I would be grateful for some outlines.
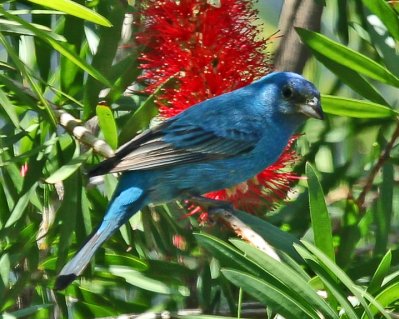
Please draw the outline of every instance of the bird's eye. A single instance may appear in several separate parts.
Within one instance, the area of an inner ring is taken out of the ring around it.
[[[287,86],[285,86],[282,90],[282,95],[286,98],[291,98],[293,95],[293,91],[291,87]]]

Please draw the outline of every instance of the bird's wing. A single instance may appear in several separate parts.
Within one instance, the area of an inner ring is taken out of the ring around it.
[[[94,176],[108,173],[109,172],[118,172],[130,170],[139,170],[156,169],[189,163],[201,162],[232,157],[249,151],[253,149],[260,138],[259,134],[249,128],[224,128],[218,127],[217,130],[206,127],[206,123],[196,124],[171,119],[157,128],[146,131],[121,147],[116,153],[115,156],[106,160],[89,172],[89,176]]]

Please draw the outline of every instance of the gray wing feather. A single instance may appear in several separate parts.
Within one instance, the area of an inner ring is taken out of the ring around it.
[[[89,173],[89,176],[101,175],[110,172],[120,172],[130,170],[143,170],[164,168],[168,166],[207,161],[232,157],[249,151],[254,147],[260,137],[252,132],[233,130],[224,130],[222,134],[209,131],[205,128],[192,124],[184,126],[179,123],[175,126],[172,121],[170,121],[152,130],[148,130],[124,145],[116,152],[115,156],[102,162]]]

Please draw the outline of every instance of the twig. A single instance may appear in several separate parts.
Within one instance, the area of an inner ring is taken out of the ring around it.
[[[364,187],[362,191],[358,197],[355,201],[359,209],[360,216],[364,214],[366,207],[365,203],[366,197],[372,188],[373,182],[378,172],[379,172],[383,165],[389,157],[390,153],[392,150],[396,141],[399,137],[399,123],[398,123],[390,141],[387,144],[385,148],[374,167],[371,170],[368,176]]]
[[[224,207],[220,208],[213,208],[209,209],[208,213],[214,216],[220,220],[226,225],[230,228],[240,237],[255,247],[261,250],[276,260],[281,261],[274,248],[269,244],[257,233],[250,227],[243,222],[236,216],[233,213],[233,212]]]
[[[107,158],[113,156],[114,152],[110,146],[104,141],[98,138],[92,134],[92,132],[82,125],[82,122],[74,117],[70,114],[65,111],[60,109],[57,105],[49,101],[47,102],[52,108],[57,118],[59,125],[63,127],[68,132],[75,137],[81,142],[86,145],[92,148],[97,153],[102,155]],[[9,79],[12,83],[27,94],[27,95],[35,100],[39,100],[38,99],[35,94],[29,89],[25,87],[15,80]]]

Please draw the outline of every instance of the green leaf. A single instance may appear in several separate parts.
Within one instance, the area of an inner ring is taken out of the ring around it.
[[[134,50],[120,61],[112,66],[110,70],[110,78],[114,79],[114,85],[107,96],[107,99],[112,102],[116,101],[117,99],[120,107],[120,98],[122,97],[125,90],[130,84],[134,82],[141,72],[139,65],[138,57],[141,52],[140,50]],[[132,103],[131,97],[129,103],[130,104]],[[129,106],[131,111],[131,104]],[[128,97],[126,96],[127,101]]]
[[[329,59],[378,81],[398,87],[399,87],[399,79],[387,69],[370,58],[355,51],[339,43],[334,41],[319,33],[300,28],[296,28],[296,30],[302,40],[311,50],[329,58]]]
[[[248,272],[256,276],[261,277],[268,281],[271,284],[277,287],[284,288],[284,285],[275,278],[275,276],[271,275],[261,268],[260,265],[246,257],[245,255],[230,245],[216,237],[205,234],[194,234],[194,236],[200,245],[210,252],[220,263],[223,266],[233,267],[233,268],[247,272]]]
[[[349,68],[326,57],[327,56],[322,55],[317,52],[314,52],[314,56],[331,71],[337,75],[341,81],[347,85],[355,91],[367,99],[371,100],[373,102],[383,104],[387,104],[387,103],[380,93],[367,81],[357,72],[352,70]]]
[[[384,307],[386,307],[393,303],[398,301],[399,291],[399,282],[397,282],[390,285],[388,286],[375,297],[375,301],[380,305]],[[370,311],[371,311],[373,315],[375,315],[380,312],[374,305],[370,305]],[[365,319],[365,314],[361,317]]]
[[[226,278],[234,284],[242,288],[246,292],[254,297],[264,304],[271,308],[275,312],[289,318],[319,318],[315,313],[310,312],[288,296],[285,291],[279,289],[262,280],[258,277],[239,271],[227,268],[220,270]]]
[[[390,233],[392,228],[393,216],[393,204],[395,184],[394,174],[395,172],[393,163],[386,163],[382,169],[382,181],[379,192],[379,197],[377,202],[374,216],[375,224],[375,240],[374,255],[380,255],[385,253],[389,244]]]
[[[118,144],[117,126],[116,125],[112,110],[108,106],[104,105],[98,105],[96,108],[96,112],[98,119],[98,123],[104,136],[106,142],[114,149],[116,149]]]
[[[379,290],[381,287],[383,283],[383,281],[388,274],[391,266],[392,259],[392,255],[391,250],[389,250],[382,259],[375,272],[368,286],[367,291],[372,294]]]
[[[28,205],[31,198],[31,197],[35,191],[38,184],[37,182],[34,186],[33,186],[19,198],[17,202],[12,211],[12,212],[5,225],[6,228],[11,226],[19,220],[23,215],[27,206]]]
[[[324,198],[324,194],[321,185],[313,168],[310,163],[306,163],[306,172],[309,190],[309,202],[312,226],[315,245],[326,255],[333,261],[335,261],[335,256],[333,244],[331,221]]]
[[[322,280],[323,284],[327,290],[329,299],[330,303],[333,303],[330,300],[336,300],[345,312],[348,318],[357,319],[358,317],[351,304],[348,300],[347,297],[339,286],[333,278],[329,277],[327,273],[323,271],[321,264],[317,264],[313,261],[310,261],[311,266],[315,271],[318,275],[318,277]],[[346,318],[345,316],[340,318]]]
[[[40,305],[34,305],[9,313],[5,313],[1,315],[0,316],[1,319],[21,318],[25,318],[34,314],[38,312],[39,310],[55,306],[52,304],[42,304]]]
[[[235,211],[235,215],[243,222],[250,227],[263,238],[271,245],[276,248],[285,252],[291,257],[297,261],[302,261],[300,257],[296,251],[293,247],[293,243],[300,243],[298,239],[290,233],[283,231],[277,227],[266,221],[256,216],[240,211]]]
[[[357,118],[393,118],[399,115],[398,112],[386,106],[379,104],[363,100],[359,100],[348,98],[326,95],[322,95],[322,102],[323,112],[335,115],[352,117]]]
[[[25,21],[17,16],[10,14],[0,6],[0,13],[1,13],[8,18],[19,23],[27,29],[31,31],[38,37],[52,46],[56,50],[63,55],[72,62],[96,79],[101,82],[108,87],[112,87],[112,84],[97,70],[80,57],[70,49],[66,46],[68,45],[56,41],[45,32],[38,29],[34,27],[29,23]]]
[[[212,253],[213,256],[218,259],[221,264],[222,265],[249,272],[257,276],[262,276],[266,275],[264,271],[260,266],[247,258],[240,252],[236,249],[230,245],[221,240],[216,237],[206,234],[199,233],[195,233],[194,236],[200,245]],[[277,280],[274,280],[274,286],[279,284]],[[271,277],[270,276],[269,281],[271,281],[275,278]]]
[[[79,156],[74,158],[66,164],[61,167],[52,174],[45,180],[47,183],[52,184],[62,181],[66,179],[74,173],[86,160],[91,153],[92,152],[90,149],[89,151]]]
[[[5,92],[0,88],[0,104],[7,114],[8,116],[15,128],[19,128],[19,121],[18,116],[15,110],[15,106],[12,103],[8,98]]]
[[[154,102],[155,96],[151,94],[140,106],[127,121],[124,125],[120,133],[119,138],[120,145],[124,144],[132,138],[141,130],[147,128],[152,118],[158,114],[158,110]]]
[[[397,61],[399,57],[395,47],[395,41],[391,36],[389,32],[380,32],[385,29],[385,27],[380,19],[367,19],[367,31],[363,29],[361,25],[357,24],[354,24],[354,27],[358,34],[376,48],[378,53],[382,58],[385,65],[389,70],[397,76],[399,76],[399,65]]]
[[[275,277],[280,281],[288,288],[292,289],[299,296],[304,298],[311,306],[324,314],[329,318],[338,318],[338,314],[334,312],[324,300],[315,292],[307,281],[299,274],[284,263],[276,260],[253,246],[240,240],[234,239],[229,240],[248,257],[253,260],[269,273]]]
[[[134,136],[138,131],[148,127],[151,119],[158,114],[158,109],[154,102],[156,96],[159,92],[167,83],[174,78],[174,74],[161,84],[159,86],[140,106],[134,113],[127,121],[120,132],[119,141],[122,144],[126,143],[129,140],[134,137]]]
[[[117,265],[121,265],[126,266],[139,271],[144,271],[148,269],[148,264],[136,257],[130,254],[114,253],[106,253],[104,257],[104,261],[106,264]],[[97,261],[101,261],[100,259]]]
[[[14,21],[4,20],[6,19],[0,19],[0,31],[3,32],[7,32],[14,33],[22,35],[28,35],[35,36],[35,33],[25,28],[18,23]],[[66,42],[66,41],[65,37],[54,32],[53,33],[51,29],[39,24],[32,23],[31,25],[38,29],[42,30],[42,31],[47,33],[50,37],[57,41]]]
[[[215,315],[179,315],[178,318],[181,319],[237,319],[237,317],[218,316]]]
[[[10,278],[11,278],[11,274],[10,255],[7,253],[2,252],[0,256],[0,277],[2,281],[2,286],[7,287],[8,287]]]
[[[106,18],[97,13],[78,3],[68,0],[26,0],[33,3],[34,3],[53,9],[61,11],[79,18],[107,27],[111,27],[112,25]]]
[[[77,226],[77,216],[83,212],[81,211],[82,205],[82,195],[83,191],[82,182],[82,177],[78,174],[76,172],[63,181],[64,191],[64,198],[56,214],[56,219],[54,223],[55,225],[59,225],[58,231],[59,235],[57,269],[60,270],[61,265],[65,265],[68,250],[70,249],[71,243],[71,239],[75,231],[77,234],[83,225]]]
[[[271,258],[259,250],[248,245],[239,247],[241,248],[245,247],[244,253],[239,252],[228,244],[213,236],[202,234],[194,234],[197,241],[217,258],[221,265],[231,267],[263,279],[269,285],[280,291],[284,291],[288,298],[294,300],[302,308],[311,313],[315,311],[314,309],[320,309],[324,313],[331,313],[332,311],[326,304],[322,305],[323,301],[315,293],[301,276],[297,274],[287,266],[284,267],[280,262],[272,260],[269,264],[265,265]],[[287,275],[283,275],[283,278],[280,277],[281,271],[274,272],[276,268],[289,270]],[[315,298],[319,298],[319,300],[306,300],[309,298],[303,298],[303,294],[308,296],[312,295]],[[232,240],[238,246],[245,243]],[[293,275],[287,282],[282,279]],[[307,290],[307,293],[298,293],[298,291],[304,292],[301,290]],[[299,278],[300,283],[295,281],[296,278]],[[299,283],[296,286],[293,282]],[[251,254],[246,255],[247,252]],[[318,305],[315,307],[312,305]]]
[[[40,87],[36,81],[31,74],[31,70],[29,70],[25,64],[20,59],[18,54],[10,44],[4,35],[0,33],[0,41],[6,49],[7,53],[14,63],[19,71],[31,86],[33,92],[36,93],[37,97],[42,104],[45,109],[51,123],[55,127],[56,125],[56,121],[54,113],[49,104],[44,96]],[[14,17],[9,14],[0,6],[0,12],[5,12],[9,16]],[[29,25],[28,23],[24,22],[24,23]]]
[[[172,294],[172,289],[168,285],[160,281],[150,278],[146,276],[140,272],[124,266],[117,266],[113,265],[108,267],[109,271],[116,276],[124,278],[130,284],[143,289],[161,294]]]
[[[111,79],[111,75],[112,65],[119,45],[122,28],[126,9],[123,3],[117,1],[111,6],[104,3],[99,5],[99,9],[111,20],[114,25],[112,28],[102,28],[99,33],[99,42],[96,48],[96,52],[92,60],[92,66],[97,70],[103,74],[109,79]],[[88,78],[84,90],[84,106],[83,119],[87,119],[92,116],[98,103],[98,98],[102,89],[101,83],[95,81],[91,78]],[[108,100],[107,95],[106,98]]]
[[[367,303],[364,297],[365,291],[364,293],[360,292],[361,288],[356,285],[342,269],[338,267],[335,263],[316,247],[306,241],[302,241],[303,245],[319,260],[321,266],[327,270],[330,274],[334,274],[351,293],[357,298],[359,302],[363,307],[370,319],[373,318]]]
[[[388,30],[395,39],[399,42],[399,22],[398,15],[392,8],[387,1],[383,0],[361,0],[369,9],[372,12],[379,17],[382,22],[384,23]]]

